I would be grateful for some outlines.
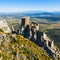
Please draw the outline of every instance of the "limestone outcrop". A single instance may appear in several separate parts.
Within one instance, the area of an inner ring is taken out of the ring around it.
[[[9,28],[8,24],[5,19],[0,19],[0,30],[1,30],[6,33],[11,33],[11,29]]]

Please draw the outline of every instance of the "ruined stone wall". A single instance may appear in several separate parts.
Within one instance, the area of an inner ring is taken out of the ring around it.
[[[39,24],[38,24],[34,22],[32,22],[30,23],[29,17],[23,17],[21,23],[20,34],[21,34],[26,38],[28,38],[32,40],[40,41],[44,40],[45,41],[44,44],[47,44],[45,45],[53,49],[54,45],[54,42],[50,40],[46,34],[40,31],[39,30]]]

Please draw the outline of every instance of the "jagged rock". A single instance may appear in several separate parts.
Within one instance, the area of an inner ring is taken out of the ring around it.
[[[7,33],[11,33],[11,31],[5,19],[0,19],[0,28],[3,32]]]

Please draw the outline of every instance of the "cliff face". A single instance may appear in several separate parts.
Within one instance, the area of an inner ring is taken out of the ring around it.
[[[32,42],[29,40],[20,35],[12,34],[7,34],[6,32],[6,34],[2,32],[0,32],[0,60],[53,60],[53,59],[49,57],[47,53],[41,48],[33,42]]]
[[[11,31],[5,19],[0,19],[0,29],[6,33],[11,33]]]

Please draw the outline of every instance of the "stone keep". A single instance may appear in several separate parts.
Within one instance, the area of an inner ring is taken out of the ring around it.
[[[21,29],[20,27],[21,30],[20,32],[23,36],[24,32],[23,32],[27,25],[30,25],[30,21],[28,15],[27,17],[23,17],[21,20]]]
[[[26,16],[28,17],[23,17],[21,21],[21,26],[25,26],[30,25],[30,19],[29,21],[30,17]]]

